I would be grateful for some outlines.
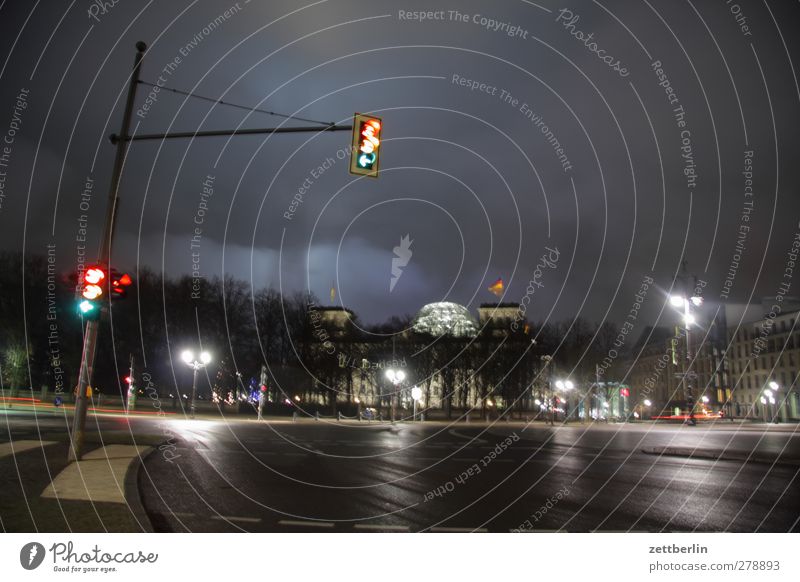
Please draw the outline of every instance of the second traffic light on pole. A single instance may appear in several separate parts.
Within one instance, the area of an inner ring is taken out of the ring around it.
[[[350,170],[352,174],[374,177],[378,176],[382,123],[381,118],[360,114],[356,114],[354,118]]]

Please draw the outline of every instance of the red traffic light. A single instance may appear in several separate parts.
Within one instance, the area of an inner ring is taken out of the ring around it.
[[[132,285],[132,278],[126,273],[120,275],[116,270],[112,270],[111,289],[112,299],[121,299],[127,296],[126,288]]]
[[[95,266],[90,266],[84,271],[81,283],[81,289],[80,293],[83,298],[91,301],[99,299],[103,294],[103,282],[106,278],[106,273],[101,267]]]
[[[266,392],[267,390],[267,389],[266,385],[261,385],[260,390],[262,392]]]
[[[124,379],[125,382],[130,385],[131,383],[132,385],[132,380],[131,376],[126,376]]]
[[[104,280],[106,276],[105,271],[101,268],[96,266],[92,266],[85,270],[83,278],[85,283],[92,284],[96,285],[100,283]]]

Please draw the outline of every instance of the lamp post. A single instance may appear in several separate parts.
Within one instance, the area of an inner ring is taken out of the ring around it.
[[[569,404],[567,400],[569,392],[574,389],[574,384],[568,379],[566,380],[557,380],[555,384],[558,390],[564,392],[564,401],[563,399],[565,405],[564,410],[564,421],[567,422],[568,418],[567,408]]]
[[[682,311],[682,319],[684,326],[686,341],[686,356],[684,368],[685,372],[683,377],[688,407],[689,405],[689,416],[688,423],[693,426],[697,424],[694,416],[694,409],[695,405],[691,380],[692,380],[692,375],[688,369],[691,364],[692,359],[690,335],[690,327],[696,323],[696,319],[692,312],[693,308],[701,306],[703,302],[702,297],[696,296],[688,297],[685,294],[681,295],[671,295],[670,302],[672,306]]]
[[[764,389],[761,401],[765,406],[765,412],[767,409],[766,405],[769,404],[768,410],[772,413],[772,422],[776,424],[779,422],[778,418],[776,402],[776,395],[779,388],[778,382],[770,381],[768,384],[769,388]],[[766,417],[764,421],[769,421]]]
[[[778,424],[779,422],[779,411],[780,405],[778,405],[776,401],[780,398],[778,392],[780,387],[778,383],[774,381],[770,381],[769,384],[771,390],[775,393],[775,397],[770,401],[774,406],[773,423]]]
[[[422,396],[422,390],[418,386],[414,386],[411,391],[412,398],[413,402],[413,420],[416,421],[417,417],[417,408],[418,402]]]
[[[544,400],[545,410],[548,413],[550,424],[553,425],[553,408],[551,407],[547,410],[548,403],[552,403],[553,394],[552,385],[552,370],[549,366],[552,361],[552,356],[548,355],[541,355],[540,359],[542,363],[542,368],[546,370],[546,374],[547,390],[543,396]],[[544,421],[548,421],[546,417]]]
[[[199,360],[196,358],[194,353],[190,350],[184,350],[181,355],[181,359],[193,369],[193,378],[192,393],[190,405],[190,418],[195,419],[197,386],[197,372],[211,362],[211,357],[209,353],[204,351],[199,354]]]
[[[393,423],[396,415],[396,400],[398,392],[398,388],[407,376],[403,370],[395,370],[390,368],[386,372],[386,377],[393,385],[396,391],[390,396],[391,400],[391,419]]]

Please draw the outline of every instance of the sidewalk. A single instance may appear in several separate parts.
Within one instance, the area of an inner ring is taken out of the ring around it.
[[[155,449],[157,437],[137,437],[135,445],[118,436],[104,438],[102,445],[97,434],[88,434],[86,444],[87,452],[79,463],[67,463],[69,444],[66,439],[41,441],[17,440],[12,443],[0,443],[0,514],[3,529],[8,532],[134,532],[151,531],[151,526],[140,500],[137,479],[142,459]]]

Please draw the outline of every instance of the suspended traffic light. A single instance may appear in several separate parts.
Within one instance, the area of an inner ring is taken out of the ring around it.
[[[104,285],[106,278],[106,272],[101,266],[88,266],[84,271],[80,283],[80,297],[78,305],[78,310],[81,316],[86,320],[95,320],[99,318],[101,309],[101,303],[104,292]]]
[[[374,177],[378,175],[382,123],[380,118],[360,114],[356,114],[354,118],[350,172],[354,174]]]

